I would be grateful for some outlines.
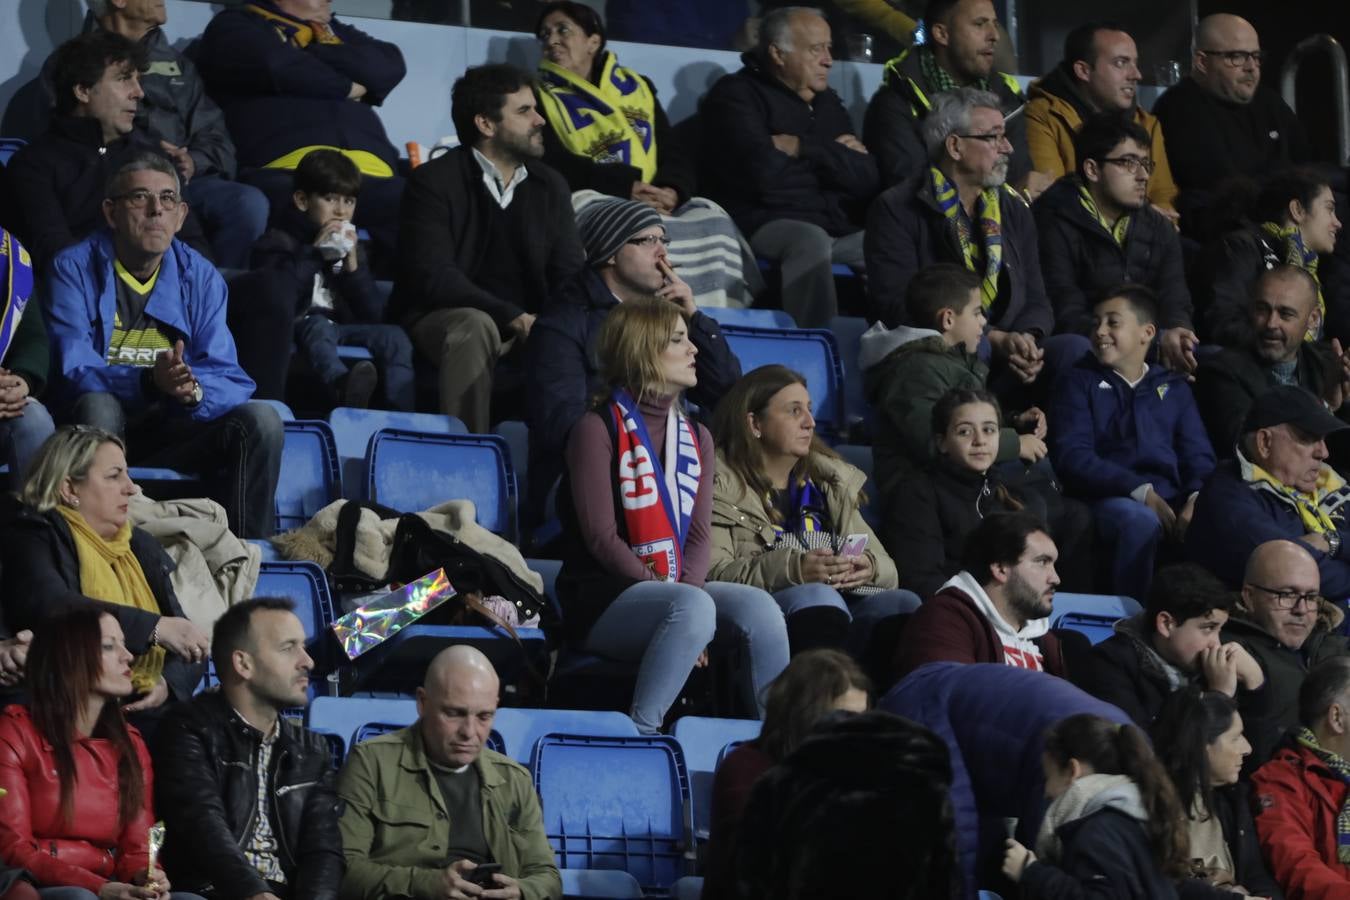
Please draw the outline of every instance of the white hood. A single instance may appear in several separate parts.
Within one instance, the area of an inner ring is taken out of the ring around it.
[[[888,330],[881,322],[877,322],[867,329],[860,338],[858,364],[860,370],[865,370],[880,362],[900,346],[930,337],[940,337],[941,333],[933,329],[902,326]]]

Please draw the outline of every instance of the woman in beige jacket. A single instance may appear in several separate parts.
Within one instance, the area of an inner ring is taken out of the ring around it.
[[[741,379],[719,402],[713,424],[717,451],[712,517],[712,544],[709,579],[753,585],[771,593],[784,611],[792,654],[819,646],[839,646],[860,655],[872,627],[879,619],[916,609],[920,599],[909,591],[897,590],[897,568],[860,514],[865,473],[845,462],[816,436],[809,395],[803,376],[781,365],[759,367]]]

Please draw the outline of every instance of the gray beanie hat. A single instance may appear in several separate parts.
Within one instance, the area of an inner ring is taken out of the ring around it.
[[[594,201],[583,208],[578,216],[577,222],[588,265],[597,266],[614,256],[630,238],[646,228],[663,225],[660,214],[650,206],[636,201],[612,198]]]

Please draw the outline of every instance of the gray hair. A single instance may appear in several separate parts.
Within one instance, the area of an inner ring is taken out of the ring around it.
[[[172,163],[160,155],[145,151],[141,151],[134,154],[112,174],[105,185],[105,199],[113,198],[120,193],[123,181],[130,175],[138,171],[155,171],[169,175],[174,179],[175,191],[181,194],[181,185],[177,171]]]
[[[1001,111],[999,97],[994,93],[969,87],[961,87],[938,93],[932,99],[932,105],[921,125],[922,138],[931,162],[936,163],[944,159],[946,138],[951,135],[967,133],[971,126],[971,112],[977,108],[988,108]]]
[[[38,512],[47,512],[61,503],[60,489],[66,480],[81,481],[87,477],[97,449],[107,443],[112,443],[126,451],[122,439],[111,433],[95,427],[77,425],[63,427],[57,430],[44,442],[31,462],[20,493],[20,500]]]
[[[803,6],[788,6],[775,9],[763,17],[760,21],[756,54],[761,61],[768,61],[769,47],[776,47],[784,53],[794,50],[791,31],[791,20],[794,15],[800,13],[808,13],[824,19],[826,15],[818,8]]]

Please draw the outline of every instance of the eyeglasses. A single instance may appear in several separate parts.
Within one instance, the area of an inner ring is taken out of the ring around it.
[[[1005,132],[997,132],[999,133],[977,134],[957,134],[957,138],[983,141],[992,146],[997,146],[1008,139]]]
[[[108,198],[113,201],[125,200],[129,207],[137,209],[145,208],[152,197],[156,199],[160,207],[168,212],[176,209],[182,198],[175,192],[167,190],[155,193],[145,189],[137,189]]]
[[[1262,65],[1264,55],[1263,51],[1249,51],[1235,50],[1229,51],[1207,50],[1197,50],[1197,52],[1208,56],[1215,56],[1221,58],[1227,66],[1235,68],[1245,67],[1248,61],[1258,67]]]
[[[1303,593],[1286,589],[1282,590],[1273,589],[1253,583],[1248,582],[1249,586],[1272,596],[1276,608],[1282,610],[1292,610],[1302,603],[1316,610],[1323,596],[1316,592]]]
[[[1135,174],[1142,168],[1146,174],[1152,175],[1157,165],[1153,160],[1132,155],[1119,156],[1121,157],[1102,158],[1100,162],[1118,165],[1131,175]]]
[[[672,240],[667,237],[659,235],[648,235],[643,237],[633,238],[625,242],[630,245],[646,248],[652,248],[658,243],[666,247],[670,246]]]

